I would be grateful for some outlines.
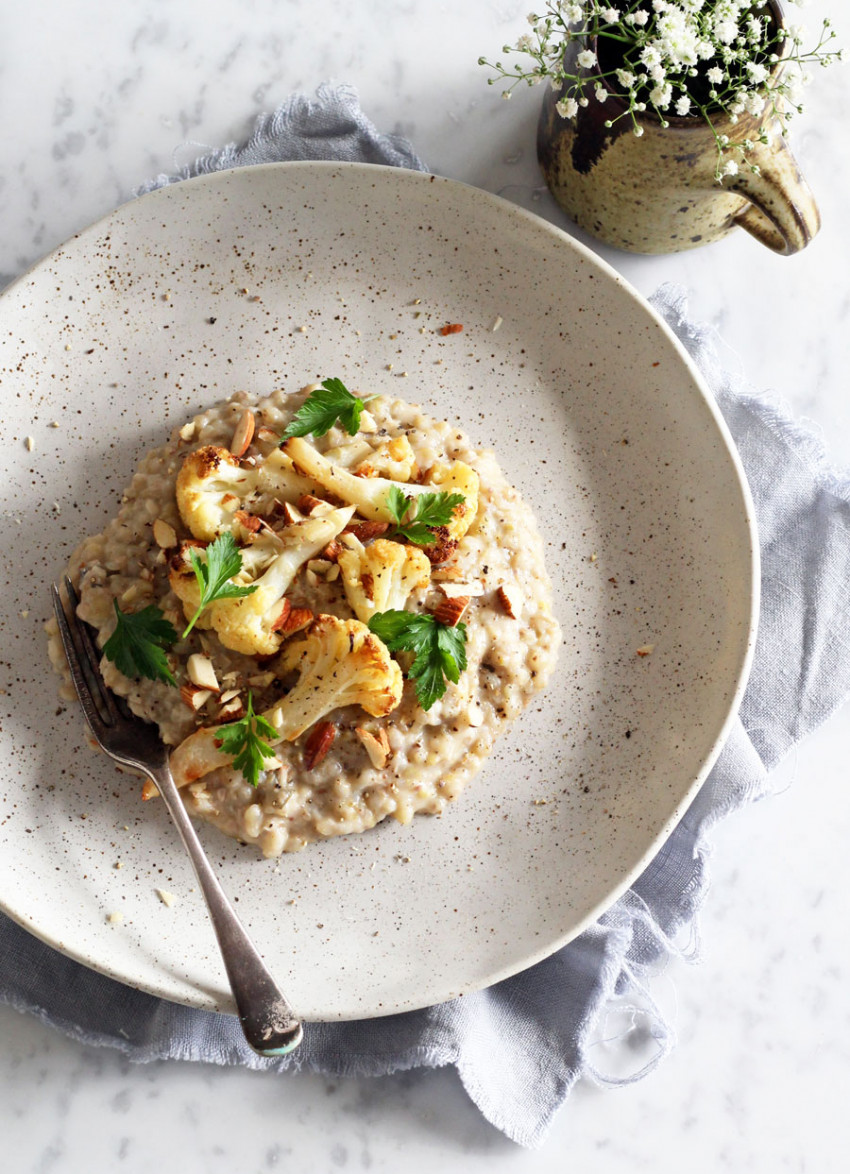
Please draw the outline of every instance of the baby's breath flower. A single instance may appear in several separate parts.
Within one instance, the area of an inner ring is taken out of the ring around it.
[[[806,65],[829,65],[843,56],[831,46],[836,36],[828,20],[823,21],[819,42],[810,50],[803,51],[804,32],[796,20],[777,24],[767,0],[613,0],[545,0],[545,9],[527,13],[528,30],[502,52],[524,54],[532,59],[527,68],[479,59],[507,83],[502,97],[509,98],[518,83],[536,84],[547,79],[556,91],[556,108],[561,118],[574,119],[593,100],[615,106],[606,128],[627,117],[636,136],[642,137],[646,110],[656,126],[668,126],[664,113],[673,109],[679,117],[704,119],[713,130],[717,148],[716,178],[720,180],[755,167],[746,157],[758,143],[768,144],[802,108],[801,89],[810,79]],[[714,126],[721,117],[734,126],[745,116],[760,122],[735,145]],[[789,0],[800,9],[809,0]]]
[[[564,98],[556,103],[556,110],[562,118],[569,119],[574,118],[578,111],[578,104],[574,98]]]

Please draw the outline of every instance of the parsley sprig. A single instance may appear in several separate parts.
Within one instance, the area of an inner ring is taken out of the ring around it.
[[[394,484],[387,495],[387,505],[397,525],[396,534],[417,545],[428,545],[434,541],[434,530],[449,523],[457,506],[466,502],[463,494],[442,492],[418,494],[414,496],[407,496]],[[415,512],[413,518],[405,523],[403,519],[415,501]]]
[[[171,623],[165,619],[162,610],[151,605],[135,613],[123,612],[115,599],[114,606],[117,620],[115,630],[103,646],[103,653],[126,677],[133,679],[142,677],[153,680],[161,680],[172,685],[177,685],[166,658],[164,649],[171,646],[177,639],[177,633]]]
[[[242,570],[242,556],[231,533],[224,532],[205,548],[205,560],[194,547],[190,552],[191,562],[201,593],[199,606],[182,634],[182,638],[186,638],[203,611],[209,604],[218,600],[244,597],[256,591],[257,585],[241,586],[228,581]]]
[[[249,690],[247,701],[247,708],[243,718],[219,727],[216,736],[216,742],[225,753],[233,756],[233,766],[242,772],[244,778],[254,787],[258,786],[259,773],[263,768],[263,759],[275,757],[275,751],[264,738],[275,739],[279,737],[274,727],[260,714],[256,714],[253,709],[252,695]]]
[[[359,432],[361,415],[366,403],[376,396],[371,396],[364,400],[352,395],[339,378],[330,378],[323,381],[320,388],[311,393],[297,412],[282,436],[282,442],[291,437],[301,437],[311,434],[315,437],[324,436],[338,421],[351,436]]]
[[[368,624],[370,630],[382,640],[390,651],[414,652],[414,660],[407,674],[415,683],[417,698],[423,709],[427,710],[446,692],[446,680],[457,683],[460,673],[467,668],[466,646],[466,626],[462,623],[452,627],[442,624],[429,614],[417,614],[402,610],[391,610],[373,615]]]

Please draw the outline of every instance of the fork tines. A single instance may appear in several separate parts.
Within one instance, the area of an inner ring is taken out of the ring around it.
[[[56,585],[52,586],[53,606],[63,646],[68,662],[73,684],[92,734],[99,740],[105,728],[114,723],[119,717],[114,696],[103,682],[100,671],[100,655],[86,626],[76,615],[79,598],[75,589],[69,578],[65,575],[63,582],[69,606],[66,610],[60,591]]]

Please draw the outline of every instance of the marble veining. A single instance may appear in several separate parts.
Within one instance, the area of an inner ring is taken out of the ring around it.
[[[846,801],[847,716],[839,714],[780,770],[775,795],[717,830],[713,885],[702,920],[702,966],[674,963],[652,990],[677,1025],[678,1047],[649,1079],[616,1092],[581,1084],[538,1154],[523,1153],[493,1130],[467,1101],[453,1070],[332,1082],[309,1074],[285,1078],[185,1064],[133,1066],[118,1054],[84,1047],[7,1008],[0,1008],[0,1115],[9,1170],[80,1174],[94,1169],[159,1170],[173,1168],[176,1155],[185,1174],[296,1169],[303,1173],[357,1170],[425,1172],[438,1162],[445,1171],[573,1168],[591,1174],[741,1171],[838,1171],[846,1155],[847,981],[850,964],[845,858],[850,825]],[[502,194],[574,233],[541,184],[533,147],[540,92],[526,89],[502,103],[475,61],[521,33],[528,0],[469,0],[462,5],[429,0],[256,0],[251,1],[145,0],[105,7],[99,0],[45,0],[39,5],[7,6],[0,50],[0,90],[6,111],[0,167],[0,283],[6,283],[71,234],[123,201],[148,176],[177,167],[205,147],[243,136],[258,112],[331,76],[357,85],[363,108],[381,130],[406,133],[433,170]],[[716,326],[727,348],[723,359],[824,433],[835,465],[850,466],[850,417],[846,392],[850,330],[847,120],[850,108],[845,66],[816,75],[792,144],[824,213],[821,236],[798,258],[777,258],[741,232],[708,249],[670,258],[643,259],[601,248],[597,250],[645,294],[671,280],[691,289],[691,314]],[[835,0],[813,0],[804,17],[810,28],[825,14],[834,17],[844,44],[850,43],[846,9]],[[600,1041],[593,1062],[605,1072],[616,1053]]]

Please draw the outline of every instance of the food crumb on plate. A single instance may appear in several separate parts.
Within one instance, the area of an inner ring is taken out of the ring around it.
[[[116,911],[108,914],[106,918],[108,924],[115,925],[123,924],[124,917],[123,912]]]
[[[170,891],[158,888],[155,891],[162,904],[170,908],[175,904],[176,898]]]

